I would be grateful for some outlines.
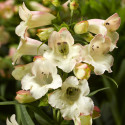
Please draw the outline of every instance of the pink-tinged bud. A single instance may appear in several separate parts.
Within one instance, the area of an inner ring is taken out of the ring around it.
[[[47,28],[39,29],[37,35],[40,39],[41,41],[46,40],[48,39],[50,35],[54,30],[54,28],[50,27],[51,28]]]
[[[70,9],[72,10],[76,10],[79,6],[78,2],[76,0],[72,0],[74,1],[70,2]]]
[[[46,59],[42,56],[35,56],[33,59],[33,61],[36,61],[38,59],[44,60]]]
[[[95,119],[99,118],[101,116],[100,111],[100,109],[96,106],[94,106],[93,115],[92,113],[92,118]]]
[[[88,21],[82,21],[78,23],[74,26],[74,30],[76,34],[82,34],[87,32],[88,30],[89,25]]]
[[[76,65],[73,71],[75,75],[78,79],[88,79],[90,77],[91,69],[89,65],[85,63],[80,63]]]
[[[104,25],[107,29],[111,31],[115,31],[119,28],[121,21],[121,20],[118,14],[116,13],[114,14],[107,19],[105,20]]]
[[[54,6],[58,7],[60,4],[59,0],[51,0],[51,2]]]
[[[33,95],[30,94],[30,91],[21,90],[17,92],[16,91],[17,95],[15,98],[19,103],[29,103],[37,100],[31,96]]]

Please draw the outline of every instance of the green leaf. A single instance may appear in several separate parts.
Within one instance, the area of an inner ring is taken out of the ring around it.
[[[42,106],[48,106],[48,96],[47,95],[43,96],[40,100],[39,107]]]
[[[16,101],[7,101],[5,102],[0,102],[0,105],[14,105],[21,104]]]
[[[104,87],[106,88],[102,88],[92,92],[88,95],[90,97],[101,91],[108,89],[110,88],[108,87]]]
[[[118,85],[116,81],[112,78],[108,76],[105,75],[101,75],[104,77],[112,81],[117,87],[118,89]]]
[[[21,120],[23,125],[35,125],[32,120],[26,109],[27,108],[23,105],[20,105],[21,113]]]
[[[35,117],[37,113],[37,118],[40,117],[43,124],[46,125],[55,125],[53,120],[45,113],[43,112],[41,108],[36,107],[29,105],[26,106],[29,108],[34,112],[35,112]]]

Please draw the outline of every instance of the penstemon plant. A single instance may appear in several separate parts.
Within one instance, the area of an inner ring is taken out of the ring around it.
[[[36,120],[41,124],[46,125],[59,125],[68,124],[67,120],[73,120],[75,125],[92,125],[92,119],[97,119],[100,115],[100,109],[96,106],[95,106],[93,101],[90,97],[102,90],[107,88],[103,88],[90,93],[90,89],[89,87],[88,80],[91,76],[91,74],[99,75],[103,75],[105,71],[112,72],[111,67],[113,64],[113,56],[109,53],[113,51],[117,47],[116,45],[119,38],[119,34],[115,31],[120,27],[120,16],[116,13],[111,16],[105,20],[99,19],[93,19],[83,20],[82,17],[74,18],[79,10],[79,2],[76,0],[70,0],[63,4],[57,0],[51,0],[52,4],[57,7],[57,12],[44,7],[42,11],[30,11],[26,6],[24,2],[19,8],[19,15],[22,20],[20,24],[16,28],[16,33],[20,38],[20,42],[15,54],[13,58],[13,64],[16,66],[12,73],[13,77],[17,80],[21,81],[21,86],[22,90],[18,91],[15,99],[17,100],[16,104],[20,105],[21,114],[21,124],[26,125],[34,125],[33,120],[35,116]],[[46,116],[40,107],[47,106],[53,110],[53,120]],[[28,30],[37,28],[38,33],[36,34],[40,40],[29,38],[28,34]],[[33,56],[33,62],[27,63],[29,64],[24,64],[20,57],[25,55],[29,55]],[[12,115],[10,122],[7,118],[7,125],[18,125],[15,119],[15,115]],[[30,108],[36,115],[30,116],[27,111],[26,107]],[[41,6],[34,3],[31,4],[36,6],[34,7],[39,7]],[[66,16],[64,12],[67,14]]]

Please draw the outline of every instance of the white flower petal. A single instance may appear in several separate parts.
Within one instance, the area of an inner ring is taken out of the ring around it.
[[[19,125],[16,120],[15,118],[15,114],[14,114],[10,117],[10,121],[9,122],[8,117],[6,122],[7,124],[8,125]]]
[[[94,105],[92,100],[90,99],[92,98],[81,96],[80,97],[80,98],[78,102],[79,108],[81,112],[85,115],[90,115],[93,111]]]
[[[90,91],[88,83],[86,79],[82,80],[81,79],[79,84],[81,86],[78,88],[80,88],[82,93],[83,93],[84,96],[87,96],[88,95]]]
[[[15,30],[16,34],[22,38],[23,40],[25,38],[25,34],[27,30],[28,26],[27,27],[26,22],[22,21],[16,28]]]
[[[104,20],[96,19],[92,19],[88,20],[89,24],[88,31],[93,32],[91,33],[99,34],[106,35],[107,31],[106,27],[102,24],[104,24]]]
[[[61,38],[63,42],[67,41],[70,45],[73,45],[74,44],[74,40],[71,34],[67,29],[68,28],[63,27],[65,28],[61,28],[61,30],[59,32]]]

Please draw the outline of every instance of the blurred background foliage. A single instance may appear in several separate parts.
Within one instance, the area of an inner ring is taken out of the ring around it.
[[[92,75],[90,79],[89,78],[89,83],[91,91],[105,87],[110,87],[110,89],[100,92],[93,96],[94,103],[101,109],[101,116],[98,120],[94,120],[94,125],[124,125],[125,123],[125,98],[124,100],[125,92],[125,30],[124,32],[125,26],[125,0],[79,0],[79,6],[78,10],[75,11],[74,14],[72,22],[75,22],[79,20],[84,20],[97,18],[101,19],[105,19],[117,12],[121,18],[121,25],[118,31],[118,32],[120,36],[119,40],[117,44],[118,48],[114,50],[112,54],[114,57],[114,64],[112,68],[113,73],[108,74],[106,71],[105,75],[110,77],[114,79],[118,84],[118,89],[113,83],[111,79],[109,79],[103,75],[102,76],[98,76]],[[11,52],[16,51],[14,50],[18,45],[19,41],[19,37],[15,34],[15,27],[20,23],[21,19],[19,18],[18,11],[18,6],[24,2],[25,2],[28,7],[28,8],[32,9],[29,4],[32,0],[15,0],[15,3],[11,5],[14,10],[12,17],[8,18],[3,17],[0,13],[0,26],[4,27],[0,32],[0,40],[1,40],[3,36],[9,39],[4,44],[0,44],[0,100],[1,102],[6,101],[10,101],[14,100],[17,91],[20,90],[20,82],[15,80],[14,79],[11,75],[11,73],[14,67],[12,66],[12,62],[11,60],[12,56]],[[0,106],[0,125],[4,125],[5,123],[6,118],[11,116],[12,114],[17,113],[17,117],[19,115],[18,112],[18,106],[10,105],[6,105],[8,106]],[[54,7],[51,3],[51,5],[45,5],[51,7],[53,13],[57,10],[62,14],[61,18],[59,23],[64,21],[68,21],[70,18],[70,14],[66,13],[65,15],[61,13],[61,9],[57,7],[58,8]],[[32,57],[26,56],[21,59],[26,63],[32,61]],[[34,35],[36,31],[29,31],[30,37],[38,39],[38,37]],[[44,108],[41,109],[47,114],[43,114],[46,115],[50,115],[52,114],[48,114],[48,109]],[[44,0],[43,1],[39,0],[34,0],[36,1],[42,4],[43,4]],[[72,124],[72,122],[66,122],[65,125]],[[9,36],[4,33],[2,32],[6,32],[10,35]],[[0,2],[4,2],[6,0],[0,0]],[[64,3],[67,0],[63,0]],[[0,11],[2,10],[0,7]],[[9,49],[14,48],[11,50]]]

